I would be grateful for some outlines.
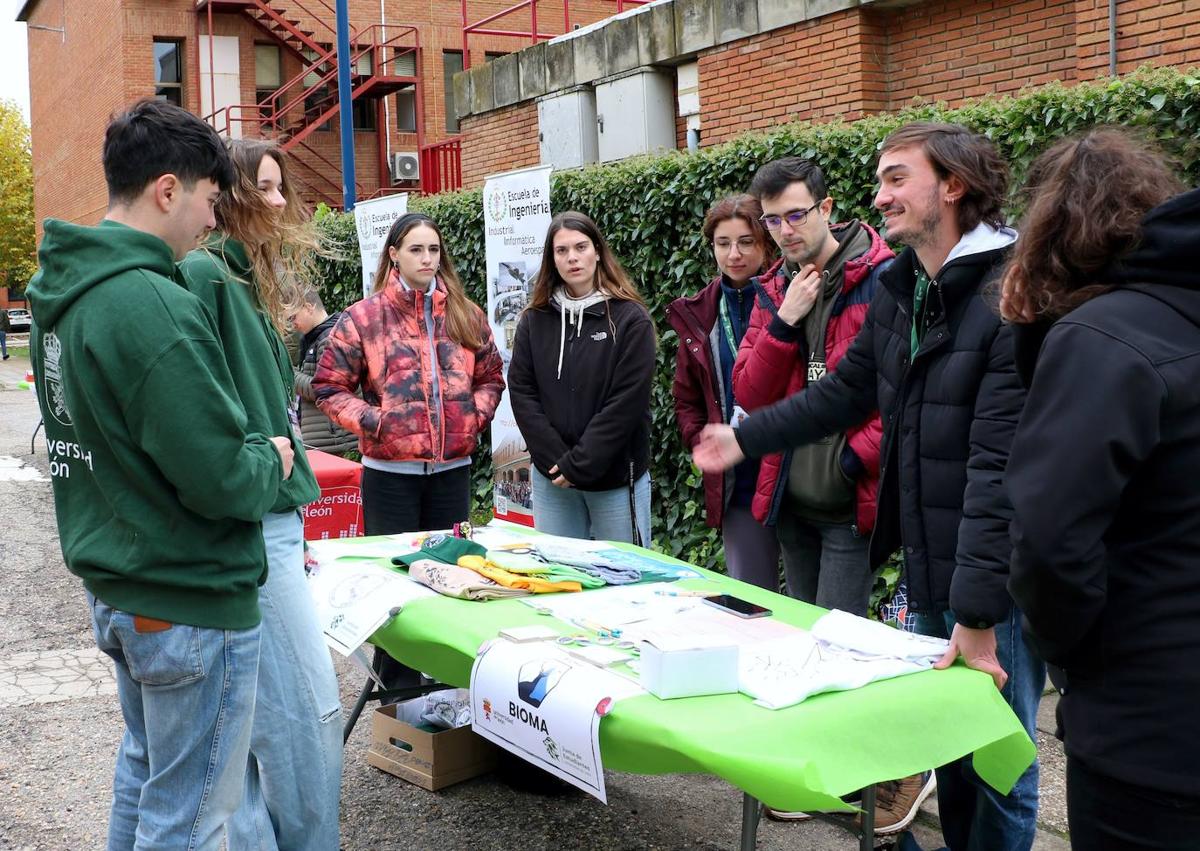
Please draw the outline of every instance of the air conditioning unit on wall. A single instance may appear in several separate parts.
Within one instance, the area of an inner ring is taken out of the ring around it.
[[[417,152],[393,152],[391,156],[391,174],[393,183],[412,181],[418,180],[420,176],[419,160]]]

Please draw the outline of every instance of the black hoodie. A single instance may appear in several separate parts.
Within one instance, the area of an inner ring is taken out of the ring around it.
[[[1191,725],[1200,702],[1200,450],[1200,284],[1195,257],[1200,240],[1200,192],[1181,194],[1147,214],[1140,246],[1100,279],[1118,286],[1072,311],[1049,328],[1036,360],[1026,405],[1015,439],[1005,480],[1014,509],[1010,591],[1025,615],[1027,635],[1054,670],[1051,676],[1064,692],[1059,711],[1067,752],[1100,774],[1142,786],[1200,799],[1200,738]]]

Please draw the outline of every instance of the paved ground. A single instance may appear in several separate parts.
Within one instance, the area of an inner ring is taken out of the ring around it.
[[[95,650],[79,584],[62,566],[43,443],[30,456],[30,437],[39,418],[32,393],[17,388],[28,362],[14,357],[0,366],[0,633],[0,849],[91,849],[103,847],[112,765],[121,730],[110,663]],[[541,797],[514,789],[495,777],[477,778],[434,795],[368,766],[369,723],[360,723],[347,746],[342,815],[344,849],[591,849],[736,849],[740,822],[740,795],[718,779],[696,776],[644,777],[612,773],[607,777],[610,801],[607,807],[580,793]],[[1042,761],[1043,824],[1035,849],[1066,849],[1061,747],[1048,735],[1038,737]],[[759,849],[850,849],[858,846],[843,832],[822,823],[786,825],[765,822],[759,832]],[[930,801],[914,832],[924,848],[939,847],[935,808]],[[344,706],[352,705],[361,677],[338,660]],[[1047,703],[1043,729],[1051,730],[1052,707]]]

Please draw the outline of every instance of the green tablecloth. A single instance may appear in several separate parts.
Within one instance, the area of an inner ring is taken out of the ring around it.
[[[989,677],[958,664],[946,671],[929,671],[871,684],[855,691],[822,694],[782,711],[763,709],[741,694],[668,700],[646,695],[618,702],[600,725],[600,740],[604,766],[614,770],[648,774],[691,772],[717,775],[775,809],[829,811],[849,809],[839,797],[877,782],[907,776],[974,752],[975,771],[998,790],[1007,791],[1037,754],[1035,747]],[[467,687],[477,648],[505,627],[527,624],[554,625],[567,635],[579,630],[538,612],[516,599],[476,602],[440,597],[415,601],[372,636],[371,641],[402,662],[453,686]],[[809,627],[825,610],[700,569],[703,579],[678,582],[678,587],[720,590],[771,608],[778,619],[802,627]],[[673,563],[682,563],[656,553],[650,554]],[[355,547],[347,541],[346,555]]]

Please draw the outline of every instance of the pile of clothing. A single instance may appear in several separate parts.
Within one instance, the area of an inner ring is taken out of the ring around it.
[[[410,578],[446,596],[479,601],[527,596],[539,593],[578,592],[586,588],[602,587],[607,583],[595,574],[559,563],[549,561],[523,547],[520,551],[500,549],[490,551],[467,539],[434,534],[426,539],[417,552],[393,558],[392,563],[408,567]]]

